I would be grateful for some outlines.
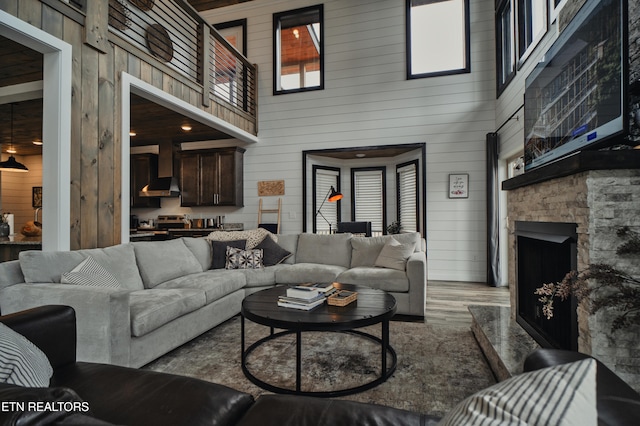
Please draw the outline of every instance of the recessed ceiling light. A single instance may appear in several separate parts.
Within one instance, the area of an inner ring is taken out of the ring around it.
[[[44,145],[43,144],[42,140],[36,139],[31,142],[35,145],[39,145],[38,146]]]
[[[362,153],[358,153],[354,155],[358,158],[362,158],[366,156],[366,154]]]
[[[13,148],[13,147],[9,147],[6,151],[7,153],[14,154],[18,152]]]
[[[192,126],[188,124],[183,124],[181,127],[182,130],[185,131],[190,131],[192,130]]]
[[[137,135],[138,134],[134,131],[132,129],[129,133],[129,136],[133,137]]]

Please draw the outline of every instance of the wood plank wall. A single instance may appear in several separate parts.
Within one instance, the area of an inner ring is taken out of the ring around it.
[[[52,7],[38,0],[0,0],[0,9],[72,45],[72,80],[71,151],[69,162],[71,175],[70,190],[71,205],[70,242],[71,249],[106,247],[120,242],[121,224],[121,186],[129,182],[121,183],[121,159],[122,143],[120,139],[122,119],[120,115],[122,101],[120,93],[121,75],[123,71],[207,112],[221,118],[250,133],[256,134],[255,122],[235,113],[225,106],[217,104],[213,98],[208,107],[203,107],[203,86],[187,80],[146,52],[141,51],[110,33],[106,43],[100,29],[107,28],[108,0],[92,0],[91,15],[84,21],[91,23],[92,31],[87,32],[82,24],[71,18],[78,16],[77,11],[61,2]],[[124,222],[128,227],[128,218]]]

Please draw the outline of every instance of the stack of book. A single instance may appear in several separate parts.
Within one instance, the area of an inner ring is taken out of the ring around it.
[[[327,296],[335,291],[335,289],[332,284],[326,284],[306,283],[287,288],[286,295],[280,296],[278,299],[278,306],[302,310],[310,310],[324,303]]]

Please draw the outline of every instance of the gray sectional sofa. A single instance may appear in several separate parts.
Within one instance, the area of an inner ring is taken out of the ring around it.
[[[356,237],[349,234],[322,235],[306,234],[267,236],[291,254],[281,263],[256,269],[211,269],[214,253],[211,238],[184,238],[166,241],[129,243],[105,248],[60,252],[27,251],[20,253],[20,260],[0,263],[0,311],[3,315],[38,306],[55,304],[72,306],[76,310],[78,339],[77,354],[79,360],[137,367],[144,365],[239,313],[245,295],[280,284],[294,284],[302,282],[339,282],[364,285],[390,292],[398,302],[398,314],[424,316],[426,284],[426,258],[424,241],[418,233],[393,235],[394,240],[411,249],[403,270],[375,266],[376,260],[392,236],[376,237]],[[99,275],[91,275],[96,269],[76,271],[89,256],[96,261]],[[80,284],[60,283],[70,274],[80,274],[87,282]],[[111,286],[108,280],[91,278],[110,274],[116,280],[116,286]]]

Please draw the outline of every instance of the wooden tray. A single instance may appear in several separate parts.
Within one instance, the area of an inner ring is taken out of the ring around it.
[[[357,299],[357,292],[355,292],[344,290],[340,290],[329,296],[327,300],[328,305],[339,306],[345,306],[349,304]]]

